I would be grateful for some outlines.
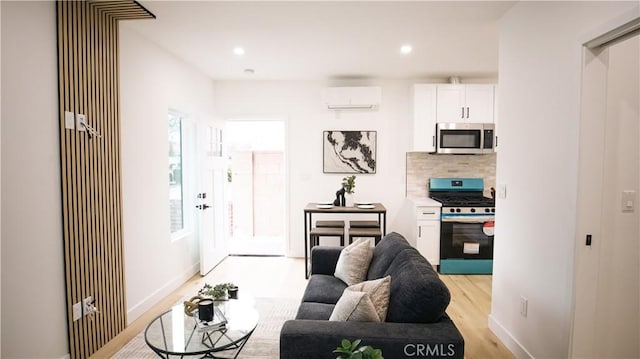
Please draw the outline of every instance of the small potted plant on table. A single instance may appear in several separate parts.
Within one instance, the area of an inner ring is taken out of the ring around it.
[[[198,293],[199,295],[213,298],[215,300],[225,300],[229,298],[237,298],[237,292],[238,288],[234,283],[228,282],[230,283],[223,283],[212,286],[206,282],[202,289],[200,289]]]
[[[352,207],[354,204],[355,182],[356,177],[357,176],[353,175],[352,176],[348,176],[343,178],[342,181],[342,186],[345,191],[345,205],[348,207]]]

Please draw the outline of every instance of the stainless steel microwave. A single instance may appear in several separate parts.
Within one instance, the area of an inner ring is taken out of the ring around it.
[[[494,152],[495,144],[494,124],[490,123],[437,123],[436,128],[437,139],[436,144],[437,148],[435,153],[448,154],[485,154]]]

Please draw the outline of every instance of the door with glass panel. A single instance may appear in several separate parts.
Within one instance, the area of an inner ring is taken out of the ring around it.
[[[210,271],[228,255],[226,236],[226,219],[227,215],[225,193],[226,171],[226,164],[223,156],[222,129],[213,122],[201,121],[198,126],[198,146],[200,179],[196,199],[196,209],[198,213],[200,246],[200,273],[204,276]]]

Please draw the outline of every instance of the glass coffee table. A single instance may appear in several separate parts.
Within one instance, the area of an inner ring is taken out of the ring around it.
[[[169,359],[173,356],[183,357],[188,356],[199,356],[203,358],[219,358],[214,354],[234,354],[233,359],[237,357],[256,327],[259,316],[254,306],[254,301],[249,299],[230,299],[223,301],[216,301],[215,305],[224,315],[227,321],[224,329],[203,329],[199,328],[196,321],[197,317],[197,311],[192,318],[184,313],[184,305],[180,303],[152,320],[148,325],[145,331],[145,341],[152,350],[161,357]]]

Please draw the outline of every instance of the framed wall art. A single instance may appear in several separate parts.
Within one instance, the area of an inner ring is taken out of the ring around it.
[[[376,174],[377,131],[323,131],[323,173],[371,174]]]

